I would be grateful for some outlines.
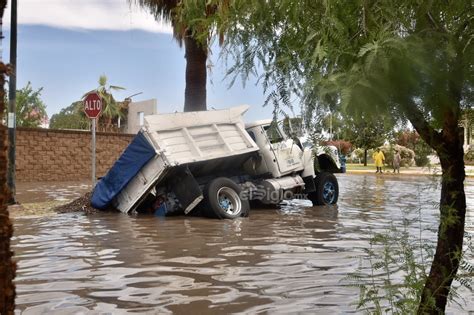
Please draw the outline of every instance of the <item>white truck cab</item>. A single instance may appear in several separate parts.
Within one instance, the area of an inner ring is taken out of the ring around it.
[[[266,173],[271,173],[272,177],[277,178],[294,173],[304,172],[304,176],[315,175],[314,170],[312,153],[310,148],[305,149],[294,140],[288,137],[283,131],[278,124],[271,120],[261,120],[244,125],[247,131],[251,137],[256,143],[260,149],[259,154],[261,159],[257,161],[253,160],[251,162],[256,164],[249,168],[248,172],[258,176]]]
[[[337,202],[338,196],[338,188],[337,181],[331,173],[339,172],[340,166],[337,149],[333,147],[318,148],[314,150],[312,146],[303,146],[301,140],[296,137],[290,137],[283,131],[282,123],[269,119],[261,120],[246,124],[245,127],[250,136],[259,147],[258,156],[247,161],[244,165],[245,172],[254,176],[268,176],[272,178],[264,180],[267,195],[269,186],[273,186],[273,198],[263,198],[264,203],[278,203],[282,200],[295,195],[288,192],[294,193],[301,192],[306,193],[307,197],[316,205],[333,204]]]

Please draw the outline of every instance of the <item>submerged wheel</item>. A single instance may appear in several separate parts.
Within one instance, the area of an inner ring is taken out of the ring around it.
[[[322,172],[315,177],[314,182],[315,180],[316,191],[308,193],[308,197],[312,202],[314,206],[319,205],[331,205],[337,203],[339,190],[338,183],[336,177],[332,173]]]
[[[222,219],[234,219],[241,216],[248,216],[250,208],[249,201],[240,199],[241,188],[236,183],[229,179],[224,177],[217,178],[210,182],[205,189],[204,193],[205,197],[204,210],[205,214],[210,217],[214,217]]]

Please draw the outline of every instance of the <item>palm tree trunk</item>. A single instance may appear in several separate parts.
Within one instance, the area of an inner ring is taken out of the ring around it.
[[[0,314],[13,314],[15,306],[14,302],[15,296],[15,288],[13,281],[15,275],[16,265],[12,260],[13,253],[10,248],[10,240],[13,234],[13,227],[10,220],[7,206],[10,194],[6,184],[7,180],[7,129],[3,123],[3,118],[5,107],[5,90],[4,92],[5,76],[7,69],[3,63],[0,63]],[[2,12],[5,4],[0,2]]]
[[[207,109],[206,98],[207,68],[206,70],[207,56],[207,45],[202,45],[193,38],[191,33],[188,31],[184,39],[186,64],[186,81],[185,94],[184,111],[203,111]]]

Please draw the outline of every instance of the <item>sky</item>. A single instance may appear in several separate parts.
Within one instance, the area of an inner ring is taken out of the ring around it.
[[[138,101],[153,98],[157,98],[159,112],[168,112],[181,111],[184,103],[185,73],[184,51],[173,38],[171,26],[162,21],[156,21],[153,16],[125,0],[18,0],[18,30],[17,89],[23,88],[29,80],[34,88],[43,88],[42,95],[49,117],[81,98],[84,93],[97,87],[99,75],[106,74],[110,83],[127,89],[113,95],[119,100],[137,93],[142,93],[132,99]],[[207,97],[208,108],[224,108],[248,103],[252,107],[245,117],[245,121],[272,118],[272,107],[262,107],[265,97],[262,89],[254,79],[243,85],[241,81],[237,81],[232,88],[228,88],[230,80],[225,78],[226,67],[219,57],[219,47],[212,47],[211,70],[208,74]],[[8,7],[3,20],[5,38],[2,43],[2,57],[5,62],[9,61],[10,11]]]

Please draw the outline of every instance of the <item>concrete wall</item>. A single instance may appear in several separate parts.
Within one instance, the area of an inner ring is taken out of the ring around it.
[[[22,128],[17,128],[16,143],[16,175],[17,181],[63,181],[86,180],[91,178],[91,133],[87,131],[76,131]],[[96,136],[96,171],[98,177],[104,176],[135,135],[98,132]]]
[[[140,130],[141,126],[140,124],[139,113],[142,112],[144,116],[149,115],[158,114],[157,105],[157,101],[158,100],[154,99],[147,100],[138,102],[131,102],[128,106],[127,129],[128,134],[136,134]]]

